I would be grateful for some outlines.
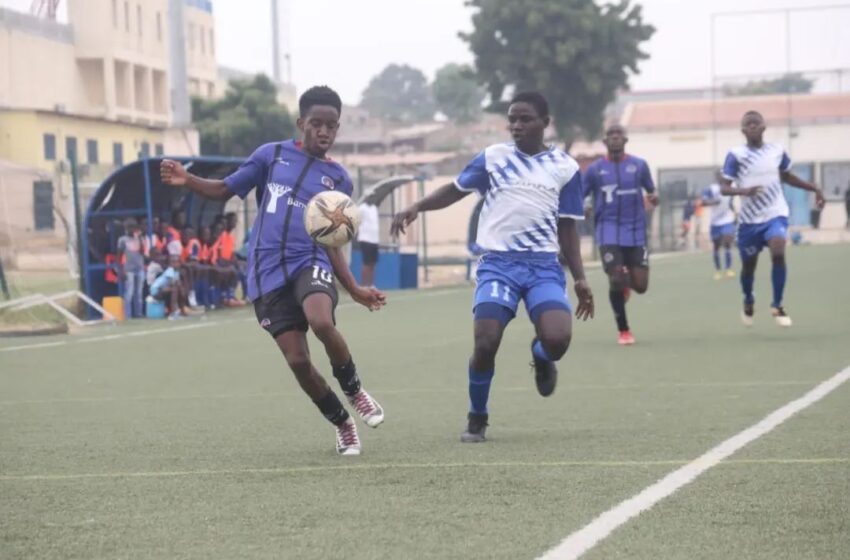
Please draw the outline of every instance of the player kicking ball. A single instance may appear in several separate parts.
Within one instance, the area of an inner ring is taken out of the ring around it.
[[[792,321],[783,306],[783,296],[787,274],[785,254],[789,209],[783,190],[783,183],[815,194],[817,207],[822,208],[825,203],[822,191],[815,185],[803,180],[791,172],[792,162],[781,145],[764,142],[765,121],[761,114],[755,111],[748,111],[742,118],[741,129],[746,141],[745,145],[730,149],[725,159],[721,189],[724,195],[742,197],[737,235],[742,264],[740,279],[744,297],[742,321],[747,328],[753,325],[755,297],[753,292],[754,276],[759,254],[766,245],[770,249],[772,261],[771,277],[773,290],[771,312],[777,324],[783,327],[791,327]]]
[[[234,173],[222,180],[203,179],[189,173],[176,161],[162,160],[161,177],[164,184],[187,187],[195,193],[217,200],[227,200],[236,195],[243,199],[256,187],[258,213],[253,225],[247,260],[248,297],[253,302],[258,322],[275,340],[302,389],[336,428],[336,449],[340,455],[360,455],[361,444],[355,423],[337,396],[312,363],[305,332],[310,328],[324,346],[336,378],[348,402],[368,426],[376,427],[384,421],[384,409],[363,389],[347,344],[335,325],[334,313],[338,298],[331,271],[355,301],[374,311],[385,305],[385,297],[379,290],[358,286],[340,249],[318,245],[307,233],[304,222],[305,208],[312,197],[331,189],[350,196],[353,186],[349,175],[342,166],[325,157],[333,144],[339,127],[341,100],[332,89],[322,86],[308,89],[299,100],[300,115],[297,121],[301,139],[270,143],[259,147]]]
[[[580,251],[580,241],[575,221],[583,219],[581,181],[578,164],[564,152],[543,143],[544,131],[550,123],[548,103],[540,93],[526,92],[515,96],[508,109],[509,130],[515,142],[491,145],[472,160],[453,183],[444,186],[396,215],[392,225],[392,234],[399,235],[422,212],[444,209],[473,192],[485,197],[477,232],[477,243],[484,252],[476,272],[477,283],[474,298],[474,347],[468,369],[470,407],[467,427],[461,436],[462,443],[484,442],[489,419],[487,406],[495,365],[495,358],[506,326],[514,317],[521,298],[537,331],[530,345],[537,391],[544,397],[554,393],[558,372],[555,364],[568,350],[572,332],[571,307],[566,294],[566,277],[559,261],[559,252],[571,271],[578,300],[576,317],[585,320],[594,314],[593,296],[585,278]]]
[[[653,181],[646,161],[633,155],[624,153],[628,139],[626,131],[621,125],[612,125],[606,130],[603,142],[607,149],[607,155],[593,162],[586,171],[584,177],[584,195],[593,197],[596,239],[600,252],[604,269],[609,278],[609,299],[614,313],[618,331],[618,344],[623,345],[634,345],[635,341],[626,316],[626,303],[631,289],[640,294],[647,292],[649,281],[649,257],[646,235],[646,212],[644,189],[647,193],[646,202],[655,207],[658,202]]]

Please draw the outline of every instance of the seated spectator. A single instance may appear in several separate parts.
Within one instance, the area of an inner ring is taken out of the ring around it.
[[[212,263],[215,267],[219,280],[218,284],[221,291],[222,303],[229,307],[237,307],[246,304],[235,297],[235,288],[239,278],[239,271],[235,256],[235,239],[232,232],[237,227],[237,213],[231,212],[226,215],[225,228],[221,232],[213,245],[212,256]]]
[[[200,241],[195,234],[194,228],[190,227],[185,227],[182,232],[181,274],[185,274],[185,280],[184,284],[188,291],[188,296],[190,304],[194,307],[198,305],[198,301],[197,297],[199,280],[203,273],[199,260],[200,259],[201,247]],[[201,293],[202,301],[206,302],[206,297]]]
[[[154,280],[150,287],[150,293],[153,298],[166,304],[168,308],[168,318],[172,320],[195,314],[188,308],[188,299],[181,280],[179,271],[180,265],[180,256],[172,253],[169,257],[169,267]]]

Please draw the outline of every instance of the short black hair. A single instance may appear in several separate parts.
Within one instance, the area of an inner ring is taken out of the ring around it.
[[[754,110],[747,110],[749,111],[745,112],[742,118],[743,119],[749,116],[757,116],[763,119],[764,119],[763,115],[758,111]]]
[[[311,87],[300,96],[299,105],[300,116],[304,117],[311,107],[318,105],[330,106],[335,108],[341,114],[342,103],[340,97],[336,91],[325,85]]]
[[[516,94],[512,99],[510,105],[521,102],[527,103],[533,106],[541,118],[549,117],[549,108],[547,100],[541,93],[534,91],[524,91]]]

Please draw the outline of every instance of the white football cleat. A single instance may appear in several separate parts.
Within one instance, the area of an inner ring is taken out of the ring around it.
[[[336,427],[336,449],[338,454],[345,456],[356,456],[361,454],[361,446],[355,423],[353,419],[349,417],[344,423]]]
[[[749,328],[753,326],[754,322],[754,305],[745,303],[743,309],[741,316],[741,320],[744,326]]]
[[[353,407],[368,426],[374,428],[378,427],[384,420],[384,411],[377,401],[369,395],[366,391],[361,388],[356,394],[347,397],[349,403]]]
[[[792,326],[792,321],[785,311],[783,307],[779,306],[780,307],[772,307],[771,312],[777,324],[782,327],[787,328]]]

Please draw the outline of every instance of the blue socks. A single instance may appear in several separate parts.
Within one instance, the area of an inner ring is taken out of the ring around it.
[[[716,271],[720,271],[721,267],[720,254],[718,250],[713,251],[713,259]],[[728,264],[727,267],[728,269]]]
[[[731,249],[727,248],[725,252],[725,267],[727,270],[731,268],[733,263],[733,260],[732,253]],[[719,257],[718,255],[717,262],[716,260],[717,264],[718,270],[719,268]]]
[[[774,263],[772,270],[771,276],[773,291],[773,300],[772,307],[780,307],[782,303],[787,274],[787,268],[784,264],[778,265]]]
[[[494,374],[493,370],[482,372],[475,372],[470,365],[469,370],[469,386],[470,412],[476,414],[486,414],[490,388]]]
[[[532,347],[532,352],[535,357],[541,360],[550,361],[554,361],[549,357],[544,348],[540,340],[535,340],[535,341]]]
[[[753,288],[754,280],[754,275],[746,275],[742,272],[740,279],[741,284],[744,295],[744,302],[747,304],[754,304]]]

